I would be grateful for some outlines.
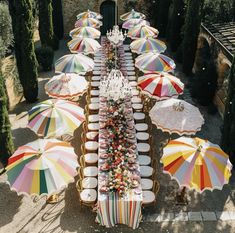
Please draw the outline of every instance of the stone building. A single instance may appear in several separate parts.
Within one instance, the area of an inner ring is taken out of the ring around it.
[[[88,9],[93,11],[100,12],[103,16],[103,27],[101,27],[101,31],[104,35],[108,29],[114,25],[115,19],[115,15],[116,3],[118,6],[118,18],[119,20],[121,14],[125,13],[124,6],[124,2],[126,2],[126,0],[62,0],[64,22],[64,24],[65,33],[68,34],[68,32],[74,28],[74,24],[76,20],[76,15]]]

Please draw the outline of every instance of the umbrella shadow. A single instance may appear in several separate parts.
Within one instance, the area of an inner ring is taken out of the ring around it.
[[[22,196],[18,196],[16,192],[11,191],[9,185],[5,183],[0,183],[0,191],[1,189],[0,196],[0,229],[5,225],[6,225],[12,221],[16,213],[17,214],[19,210],[20,205],[21,207]]]

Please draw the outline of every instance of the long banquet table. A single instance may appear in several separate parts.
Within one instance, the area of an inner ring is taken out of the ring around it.
[[[137,146],[136,133],[134,123],[133,111],[131,103],[131,98],[125,99],[123,105],[128,111],[128,116],[124,116],[129,119],[128,124],[126,129],[132,137],[132,144],[129,144],[132,149],[132,157],[134,152],[135,162],[135,169],[131,170],[131,179],[139,181],[137,187],[130,188],[122,195],[119,194],[121,193],[108,191],[109,192],[103,192],[102,188],[107,182],[111,182],[109,178],[111,174],[104,169],[105,155],[110,147],[109,140],[105,136],[107,133],[107,128],[105,128],[105,124],[107,121],[107,114],[109,104],[106,98],[101,95],[99,97],[100,108],[99,109],[99,122],[100,126],[99,133],[99,151],[98,170],[99,168],[98,177],[98,193],[97,212],[97,216],[96,221],[102,225],[107,227],[111,227],[117,224],[125,224],[134,229],[138,227],[142,216],[141,212],[142,198],[142,191],[140,181],[140,169],[138,161],[138,154],[136,144]],[[127,74],[124,57],[124,51],[123,47],[119,47],[119,55],[122,59],[120,70],[121,70],[126,77]],[[105,48],[101,54],[102,60],[101,81],[103,80],[103,76],[107,75],[107,70],[104,64],[105,52]],[[105,38],[101,41],[103,48],[104,48],[106,43]],[[129,162],[125,164],[128,166]]]

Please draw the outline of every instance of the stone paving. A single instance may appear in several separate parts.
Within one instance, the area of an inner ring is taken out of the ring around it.
[[[178,184],[167,175],[162,173],[162,165],[158,163],[157,178],[160,182],[160,190],[157,199],[157,203],[156,207],[147,208],[143,210],[143,221],[135,232],[181,232],[190,233],[195,232],[215,233],[220,232],[231,233],[235,232],[235,180],[234,171],[229,184],[224,186],[223,190],[206,191],[201,194],[194,191],[187,192],[188,205],[179,205],[176,203],[175,196],[178,190]],[[20,196],[10,190],[9,186],[5,183],[6,179],[6,174],[0,176],[0,233],[11,232],[97,232],[131,232],[133,231],[125,226],[120,226],[109,229],[98,226],[95,222],[95,215],[89,208],[80,208],[76,189],[74,184],[69,185],[68,189],[62,192],[60,196],[60,201],[55,205],[45,205],[45,197],[39,198]],[[12,130],[16,147],[24,144],[37,138],[35,134],[26,128],[27,118],[26,111],[33,106],[21,101],[11,113]],[[198,106],[205,118],[205,124],[197,135],[203,138],[207,138],[215,143],[219,143],[221,134],[220,131],[222,121],[219,114],[213,116],[209,115],[204,107]],[[154,149],[158,162],[162,154],[162,149],[170,136],[153,127]],[[44,85],[54,72],[47,73],[40,73],[39,83],[40,87],[39,100],[41,101],[47,99],[44,90]],[[181,97],[189,102],[195,104],[186,87],[185,94]],[[64,42],[64,46],[56,54],[55,60],[64,54],[68,53]],[[74,146],[76,151],[79,146],[79,130],[75,134]],[[178,69],[176,73],[185,83],[187,80]],[[176,138],[178,135],[171,135],[171,138]],[[80,104],[84,106],[84,100]]]

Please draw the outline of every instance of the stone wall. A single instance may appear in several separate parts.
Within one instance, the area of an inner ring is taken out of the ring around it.
[[[80,13],[89,9],[93,11],[100,12],[100,7],[102,3],[106,1],[107,0],[91,0],[87,1],[81,0],[62,0],[63,10],[64,25],[65,35],[66,36],[68,35],[69,31],[73,29],[74,28],[74,24],[76,20],[76,15]],[[119,16],[124,13],[124,1],[122,0],[118,0],[118,12]]]

